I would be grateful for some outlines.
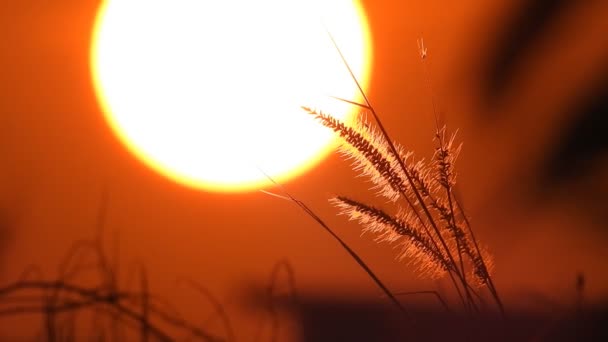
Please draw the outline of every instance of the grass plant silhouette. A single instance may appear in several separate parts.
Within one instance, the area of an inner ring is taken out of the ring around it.
[[[69,249],[58,268],[58,275],[52,280],[43,279],[40,269],[34,265],[26,269],[17,281],[0,287],[0,317],[28,315],[42,315],[42,324],[41,339],[49,342],[70,341],[79,341],[86,335],[86,340],[105,341],[122,341],[126,340],[151,341],[175,341],[177,336],[187,336],[191,341],[225,342],[234,341],[234,333],[229,319],[218,300],[202,286],[189,279],[184,282],[210,303],[216,316],[220,318],[224,329],[223,336],[212,333],[191,322],[180,314],[176,308],[163,298],[150,292],[146,267],[140,263],[134,263],[127,275],[127,285],[123,286],[119,278],[118,252],[112,260],[107,256],[103,243],[103,230],[105,215],[106,198],[104,195],[97,222],[97,233],[95,238],[76,241]],[[91,319],[91,325],[85,327],[77,322],[78,317],[86,315]],[[137,282],[136,290],[130,290],[128,284]]]
[[[437,126],[434,138],[436,142],[435,153],[430,163],[414,159],[414,153],[407,150],[391,138],[333,37],[327,32],[358,90],[364,103],[337,98],[361,109],[372,117],[372,122],[363,117],[350,126],[322,111],[302,105],[303,110],[314,117],[323,125],[334,131],[344,142],[340,148],[341,153],[352,161],[354,169],[371,180],[376,194],[386,198],[396,206],[395,213],[389,213],[369,204],[341,195],[331,198],[330,202],[338,208],[340,213],[361,224],[364,231],[375,234],[378,241],[401,245],[400,259],[408,259],[417,269],[422,276],[437,277],[447,274],[466,311],[470,313],[479,312],[483,300],[479,292],[480,287],[488,289],[501,314],[505,316],[504,308],[491,276],[491,258],[485,247],[478,242],[461,204],[455,196],[456,174],[454,165],[462,145],[454,146],[455,134],[447,137],[446,128]],[[340,239],[336,237],[347,250],[402,311],[403,307],[370,270]],[[427,48],[419,40],[419,48],[423,61],[427,55]],[[319,223],[324,224],[312,214]]]

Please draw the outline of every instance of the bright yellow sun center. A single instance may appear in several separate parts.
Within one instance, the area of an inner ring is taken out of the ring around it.
[[[120,139],[138,159],[162,174],[182,184],[207,190],[236,191],[256,189],[268,185],[267,174],[279,181],[285,181],[303,173],[324,158],[336,142],[332,132],[321,126],[299,107],[303,105],[319,108],[347,121],[352,114],[353,108],[331,96],[358,101],[359,94],[327,32],[333,36],[361,84],[367,84],[371,52],[368,28],[362,9],[357,3],[349,0],[223,0],[219,1],[187,0],[108,0],[103,3],[98,14],[92,42],[91,60],[94,84],[108,123]]]

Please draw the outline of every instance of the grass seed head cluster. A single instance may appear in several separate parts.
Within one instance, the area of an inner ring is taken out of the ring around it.
[[[342,195],[331,197],[330,202],[344,215],[360,224],[364,232],[374,234],[376,241],[400,246],[398,259],[407,261],[421,277],[438,278],[449,275],[466,308],[477,311],[480,298],[479,287],[487,286],[501,309],[503,309],[491,279],[492,259],[486,248],[478,243],[463,210],[454,193],[457,178],[455,163],[462,145],[454,143],[456,134],[448,135],[445,127],[436,129],[434,138],[436,145],[435,152],[430,162],[415,159],[414,154],[396,142],[392,141],[382,126],[370,105],[359,105],[369,110],[376,120],[376,125],[361,116],[354,124],[349,125],[323,111],[308,107],[301,108],[317,119],[321,124],[335,132],[343,141],[339,149],[341,154],[352,163],[353,169],[370,180],[373,185],[371,189],[377,196],[386,198],[393,207],[391,213],[372,204]]]

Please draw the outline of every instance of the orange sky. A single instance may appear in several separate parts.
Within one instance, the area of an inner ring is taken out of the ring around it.
[[[239,316],[239,291],[251,284],[264,282],[274,263],[285,257],[294,265],[299,291],[379,295],[377,288],[322,229],[293,205],[261,193],[232,194],[208,193],[181,187],[151,171],[128,154],[105,124],[94,95],[89,69],[89,43],[97,1],[51,1],[12,1],[1,6],[0,28],[0,223],[0,283],[12,281],[28,264],[37,264],[52,278],[58,262],[74,239],[91,237],[103,192],[108,192],[106,237],[118,236],[121,257],[127,264],[136,258],[148,266],[153,290],[162,293],[174,293],[176,276],[189,276],[205,284],[225,302],[230,313]],[[608,260],[608,228],[594,209],[577,198],[589,195],[588,188],[607,191],[605,168],[594,169],[586,181],[571,183],[544,197],[532,197],[539,164],[546,150],[560,139],[559,129],[568,125],[572,116],[567,110],[599,77],[608,53],[605,37],[606,3],[599,1],[563,12],[533,45],[497,102],[484,103],[483,69],[501,28],[517,7],[514,1],[383,1],[364,1],[371,27],[375,54],[369,97],[395,139],[428,158],[433,148],[432,94],[426,85],[429,80],[443,118],[464,144],[459,166],[460,190],[480,238],[495,252],[497,285],[507,298],[522,298],[521,293],[539,291],[555,300],[568,303],[577,271],[586,272],[590,298],[608,296],[608,276],[604,260]],[[359,228],[336,216],[326,200],[333,193],[368,199],[367,184],[354,176],[348,165],[334,154],[313,171],[285,185],[293,195],[310,205],[373,266],[392,289],[417,290],[433,285],[415,278],[404,265],[394,261],[391,247],[377,245],[367,237],[361,238]],[[416,39],[422,36],[429,51],[426,74],[417,52]]]

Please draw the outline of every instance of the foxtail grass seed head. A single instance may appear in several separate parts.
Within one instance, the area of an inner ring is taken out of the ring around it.
[[[326,127],[330,128],[342,138],[346,144],[343,144],[340,148],[340,152],[348,159],[352,161],[353,169],[363,175],[369,177],[378,193],[393,201],[397,200],[405,187],[405,181],[402,175],[394,166],[395,165],[394,156],[387,152],[389,148],[382,141],[381,136],[367,124],[363,121],[359,121],[354,127],[349,127],[341,121],[323,112],[307,107],[302,107],[305,111],[314,116]]]
[[[455,148],[454,143],[456,132],[446,141],[446,126],[436,132],[435,138],[438,142],[438,145],[435,151],[435,154],[433,159],[436,167],[436,173],[435,177],[437,182],[444,188],[453,187],[456,183],[456,174],[454,170],[454,164],[462,148],[462,144]]]
[[[423,233],[412,218],[407,216],[408,215],[399,217],[391,215],[380,209],[351,199],[343,196],[338,196],[330,199],[330,202],[339,209],[340,213],[347,216],[350,220],[354,220],[363,226],[363,233],[368,232],[376,235],[376,241],[392,244],[397,243],[401,248],[398,257],[400,260],[407,259],[410,263],[415,265],[420,274],[433,278],[437,278],[446,272],[450,267],[446,257]]]

